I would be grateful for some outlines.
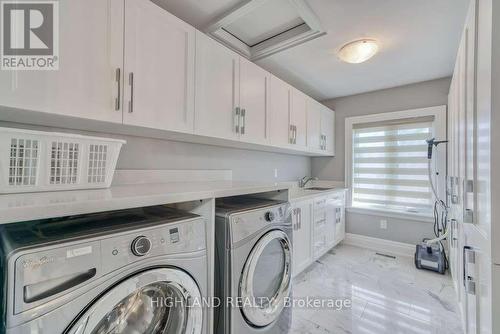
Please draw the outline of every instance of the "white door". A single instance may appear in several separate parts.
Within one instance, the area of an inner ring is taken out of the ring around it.
[[[59,69],[48,71],[31,70],[27,71],[0,71],[0,106],[9,107],[118,123],[122,123],[122,107],[118,92],[122,83],[123,63],[123,0],[73,0],[69,1],[59,1]]]
[[[329,109],[324,106],[321,115],[321,132],[323,136],[323,146],[324,150],[329,154],[334,155],[335,153],[335,146],[334,148],[335,142],[335,113]]]
[[[202,33],[197,32],[196,37],[196,69],[195,114],[195,134],[228,139],[239,139],[240,120],[239,113],[239,57],[238,55]]]
[[[294,140],[294,145],[298,148],[306,148],[307,128],[307,99],[306,95],[296,89],[292,89],[291,100],[290,118],[290,122],[294,127],[294,132],[293,136]]]
[[[290,128],[290,86],[276,77],[272,76],[271,78],[270,97],[270,135],[271,143],[274,145],[285,147],[290,144],[292,137],[292,132]]]
[[[321,123],[322,109],[320,104],[314,100],[308,98],[307,103],[307,145],[308,149],[313,151],[313,152],[322,150],[322,142]]]
[[[132,0],[125,0],[125,96],[124,123],[152,128],[184,132],[193,132],[194,101],[195,29],[156,5],[152,1]]]
[[[269,73],[253,63],[241,57],[240,58],[240,101],[239,103],[242,121],[240,132],[242,141],[256,143],[266,143],[268,139],[267,119],[269,82],[270,77]]]
[[[293,270],[295,276],[310,264],[312,260],[311,234],[312,206],[312,201],[303,201],[294,203],[292,210],[293,242],[294,246],[293,257]]]

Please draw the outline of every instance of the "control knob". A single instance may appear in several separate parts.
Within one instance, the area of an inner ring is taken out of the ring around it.
[[[270,211],[269,211],[265,213],[265,220],[269,222],[271,222],[275,219],[275,215],[274,212]]]
[[[148,254],[151,249],[152,242],[146,237],[144,236],[139,236],[132,241],[131,248],[133,254],[137,256],[144,256]]]

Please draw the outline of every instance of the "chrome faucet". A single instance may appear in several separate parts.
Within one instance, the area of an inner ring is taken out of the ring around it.
[[[307,176],[303,177],[300,181],[299,179],[299,186],[300,188],[304,188],[307,184],[309,182],[313,180],[318,180],[318,178],[316,177],[312,177]]]

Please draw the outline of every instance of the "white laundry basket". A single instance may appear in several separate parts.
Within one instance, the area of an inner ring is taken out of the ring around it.
[[[110,187],[121,147],[126,142],[121,140],[62,133],[57,133],[0,127],[0,193],[14,193],[65,190],[105,188]]]

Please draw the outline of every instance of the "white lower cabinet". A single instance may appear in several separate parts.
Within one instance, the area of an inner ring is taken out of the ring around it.
[[[311,246],[311,231],[312,209],[313,201],[311,200],[302,201],[293,203],[292,213],[293,233],[293,265],[294,275],[305,269],[312,261]]]
[[[313,262],[345,238],[345,191],[342,190],[304,200],[292,202],[292,211],[294,256],[294,275],[297,275]]]

